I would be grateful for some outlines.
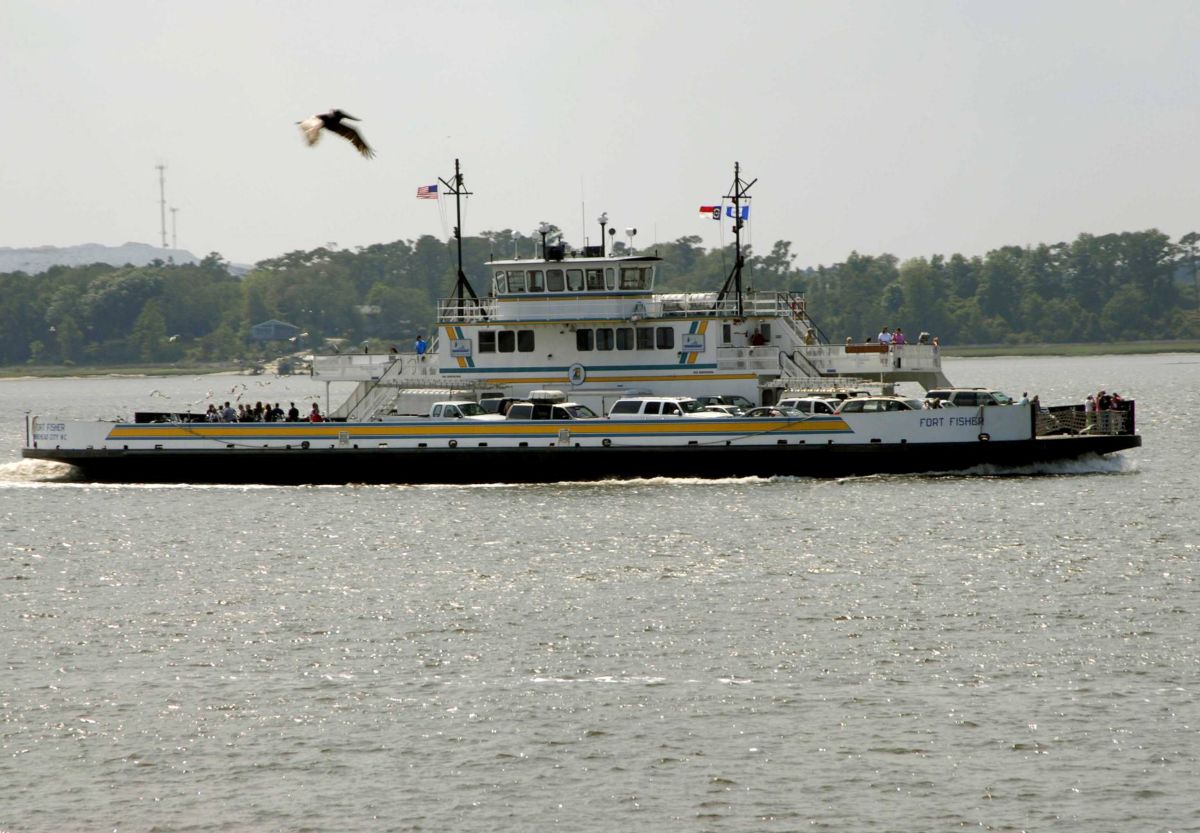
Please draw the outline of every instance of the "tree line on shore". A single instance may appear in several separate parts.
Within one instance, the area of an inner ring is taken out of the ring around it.
[[[212,253],[197,264],[179,265],[55,267],[41,274],[0,273],[0,365],[71,365],[255,361],[299,350],[320,349],[331,338],[353,345],[403,342],[433,327],[438,299],[450,296],[457,272],[454,244],[425,236],[348,250],[320,248],[261,261],[245,276],[233,277],[221,255]],[[1200,338],[1200,284],[1197,280],[1198,233],[1190,233],[1175,241],[1157,230],[1083,236],[1069,243],[1001,247],[982,256],[936,255],[900,261],[896,256],[852,253],[842,263],[799,269],[790,241],[777,241],[765,256],[747,249],[743,283],[753,289],[802,293],[823,336],[834,343],[873,336],[883,325],[939,335],[942,345],[1058,343]],[[689,236],[655,247],[663,261],[657,286],[662,291],[716,291],[733,268],[733,246],[705,249],[699,237]],[[540,242],[509,230],[463,239],[464,270],[480,296],[490,287],[483,264],[492,257],[533,257]],[[292,342],[255,342],[250,327],[272,319],[282,320],[299,328]]]

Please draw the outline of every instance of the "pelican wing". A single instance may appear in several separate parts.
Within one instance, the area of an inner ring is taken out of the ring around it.
[[[313,116],[298,123],[303,134],[308,144],[313,145],[319,140],[323,123],[319,117]]]
[[[357,150],[366,158],[373,158],[374,152],[366,143],[355,129],[339,121],[326,124],[327,128],[337,133],[345,138],[352,143]]]

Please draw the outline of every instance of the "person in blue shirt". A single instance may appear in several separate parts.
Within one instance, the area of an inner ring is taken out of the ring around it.
[[[415,351],[419,357],[423,358],[426,353],[427,347],[427,343],[424,338],[420,333],[416,338],[415,345]]]

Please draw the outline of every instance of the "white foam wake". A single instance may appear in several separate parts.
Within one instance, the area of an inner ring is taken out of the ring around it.
[[[28,483],[45,482],[60,482],[72,480],[76,471],[71,465],[45,460],[24,459],[6,463],[0,463],[0,482]]]

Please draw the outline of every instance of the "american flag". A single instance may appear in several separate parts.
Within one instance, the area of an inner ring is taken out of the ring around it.
[[[421,186],[417,189],[417,193],[416,195],[418,199],[438,199],[438,187],[435,183],[434,185]]]

